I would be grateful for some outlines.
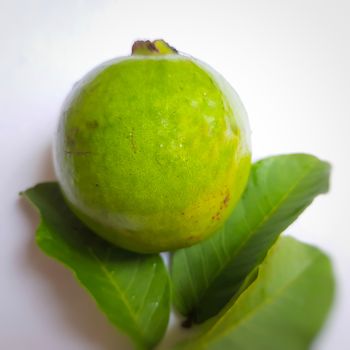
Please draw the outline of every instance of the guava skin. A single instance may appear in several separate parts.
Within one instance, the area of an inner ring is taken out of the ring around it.
[[[247,181],[251,162],[249,133],[245,128],[246,116],[238,98],[223,79],[195,59],[177,54],[167,54],[158,56],[136,55],[111,61],[98,68],[75,86],[62,111],[55,146],[55,167],[60,186],[70,208],[83,222],[100,236],[118,246],[135,252],[150,253],[172,250],[192,245],[208,237],[224,223],[240,197]]]

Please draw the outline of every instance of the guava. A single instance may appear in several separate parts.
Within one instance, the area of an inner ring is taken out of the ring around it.
[[[65,102],[61,113],[54,150],[56,172],[60,186],[67,203],[76,216],[97,234],[116,245],[135,252],[150,253],[173,250],[192,245],[210,236],[224,223],[235,206],[245,187],[251,165],[250,134],[246,113],[238,96],[224,78],[203,62],[178,52],[162,40],[152,41],[138,41],[133,46],[132,55],[115,59],[102,64],[76,84]]]

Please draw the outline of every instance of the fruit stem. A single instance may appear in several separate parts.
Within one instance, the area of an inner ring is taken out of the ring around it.
[[[135,41],[132,47],[132,55],[162,55],[177,54],[178,52],[175,48],[171,47],[168,43],[161,39],[157,39],[159,40],[149,41],[150,40],[144,41]]]

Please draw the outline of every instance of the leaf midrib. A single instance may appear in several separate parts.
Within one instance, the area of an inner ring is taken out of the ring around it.
[[[319,251],[310,262],[304,266],[302,270],[298,271],[300,272],[286,284],[280,288],[277,292],[263,300],[263,302],[249,312],[245,314],[243,318],[240,319],[236,322],[231,324],[231,326],[228,330],[224,330],[216,335],[211,339],[213,340],[226,335],[227,333],[231,332],[233,328],[236,328],[246,322],[252,317],[256,314],[256,312],[270,304],[270,305],[276,302],[279,298],[285,291],[287,289],[297,282],[301,278],[303,277],[305,272],[309,269],[314,266],[318,259],[322,258],[322,255]],[[210,336],[221,323],[225,320],[227,315],[229,314],[230,308],[224,314],[205,334],[200,343],[203,344],[203,343],[208,344],[210,343]],[[241,294],[244,295],[249,291],[247,290]],[[205,342],[205,341],[209,336],[209,341]]]
[[[290,195],[310,172],[316,167],[316,164],[311,165],[313,166],[308,167],[306,171],[302,174],[290,188],[281,198],[276,205],[271,208],[271,209],[256,226],[251,229],[247,237],[236,249],[232,254],[233,258],[227,260],[224,264],[219,264],[221,265],[213,276],[212,281],[215,281],[225,268],[235,259],[237,255],[249,241],[252,237],[262,226],[266,224],[287,199]],[[198,303],[202,298],[206,293],[207,289],[204,289],[200,296],[198,298]],[[208,285],[205,287],[207,288],[210,286]],[[245,212],[245,206],[244,209]]]
[[[102,271],[115,289],[129,312],[132,319],[133,320],[137,330],[139,333],[143,338],[145,337],[145,333],[143,329],[140,325],[136,314],[135,311],[129,302],[123,291],[118,285],[115,281],[115,277],[113,277],[109,271],[103,263],[94,252],[92,248],[88,249],[90,255],[93,257],[100,267]]]

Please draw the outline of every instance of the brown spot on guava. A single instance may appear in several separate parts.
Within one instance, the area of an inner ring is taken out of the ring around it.
[[[213,215],[211,219],[214,220],[219,221],[221,219],[220,212],[216,212],[215,215]]]
[[[230,193],[227,193],[227,194],[224,199],[223,203],[225,206],[226,207],[227,207],[230,199]]]
[[[75,144],[75,137],[74,139],[71,135],[67,135],[66,138],[66,142],[68,146],[74,146]]]
[[[66,136],[66,142],[69,147],[74,147],[74,146],[76,143],[76,138],[79,132],[79,128],[75,127],[70,130],[70,131]]]
[[[137,150],[134,134],[134,130],[133,128],[129,135],[129,137],[132,149],[135,154],[137,152]]]
[[[86,124],[89,129],[96,129],[99,125],[97,121],[95,120],[91,121],[88,121]]]

